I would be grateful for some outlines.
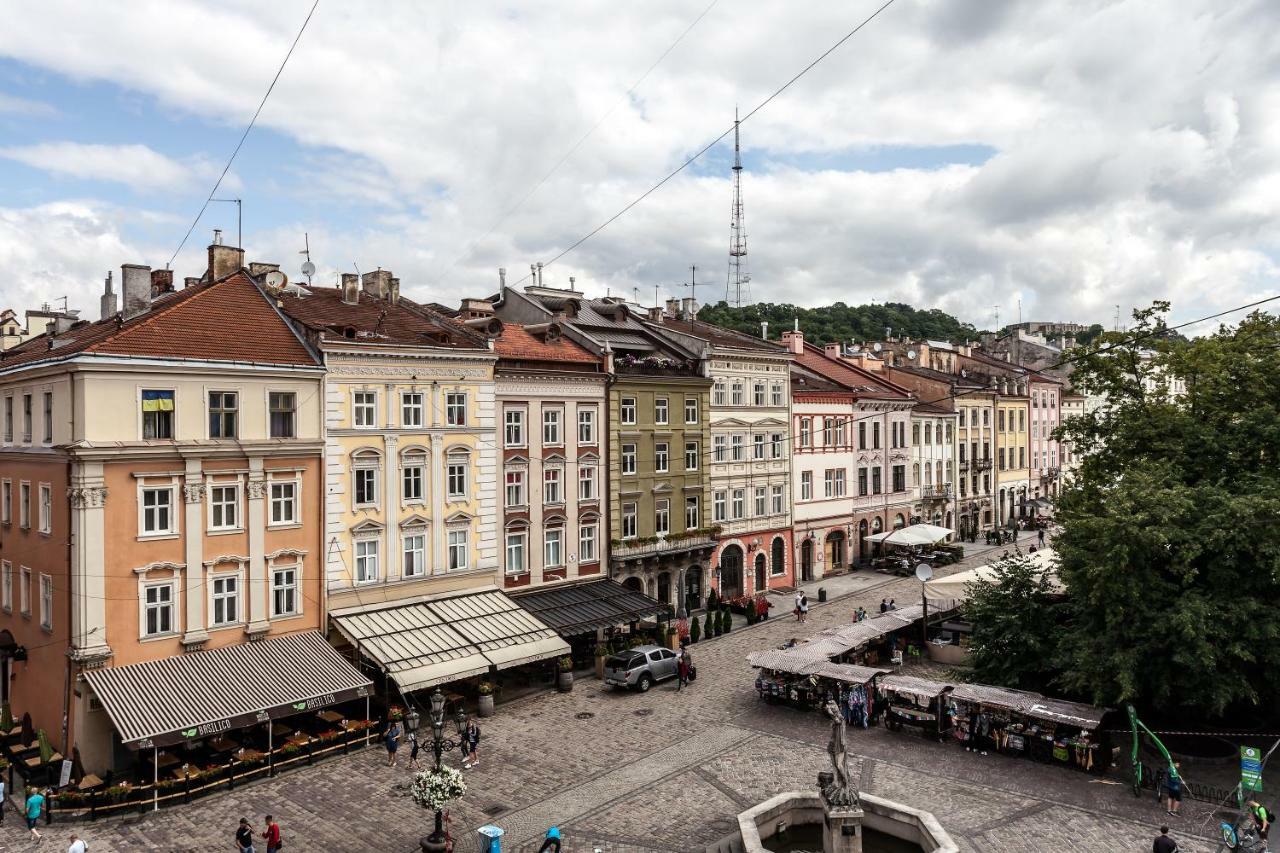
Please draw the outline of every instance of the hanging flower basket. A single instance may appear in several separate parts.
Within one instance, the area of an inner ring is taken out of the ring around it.
[[[443,766],[438,770],[421,771],[415,774],[411,788],[411,796],[416,803],[424,808],[435,811],[441,810],[450,801],[461,797],[465,794],[466,786],[462,773],[453,767]]]

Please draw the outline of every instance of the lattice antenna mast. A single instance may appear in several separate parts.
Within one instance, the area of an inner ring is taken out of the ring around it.
[[[733,195],[731,211],[731,234],[726,289],[726,302],[735,307],[751,303],[750,288],[750,278],[747,265],[747,240],[741,184],[742,165],[740,154],[739,131],[739,121],[735,107],[733,185]]]

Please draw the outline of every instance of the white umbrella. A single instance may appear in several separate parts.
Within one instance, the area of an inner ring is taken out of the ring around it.
[[[868,541],[907,546],[919,546],[936,544],[954,531],[944,527],[928,524],[916,524],[906,527],[865,537]]]

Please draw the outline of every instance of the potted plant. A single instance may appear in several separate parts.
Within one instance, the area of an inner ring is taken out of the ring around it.
[[[14,721],[10,704],[6,702],[0,708],[0,735],[8,736],[14,728]]]
[[[466,791],[466,784],[461,771],[445,765],[440,768],[415,773],[410,791],[413,801],[424,808],[434,811],[435,823],[434,830],[431,835],[420,838],[420,848],[425,853],[443,853],[446,849],[446,837],[443,827],[443,818],[442,811],[449,802],[463,796]]]
[[[596,677],[600,680],[604,680],[604,672],[605,662],[610,653],[607,646],[601,643],[595,647],[595,667]]]
[[[493,716],[494,712],[494,687],[490,682],[484,681],[478,685],[478,710],[479,716],[485,718]]]
[[[558,659],[557,664],[558,675],[557,676],[557,689],[561,692],[571,692],[573,685],[573,659],[567,655]]]
[[[727,633],[730,631],[732,623],[732,614],[729,608],[727,607],[721,611],[722,633]]]
[[[688,638],[690,644],[696,644],[699,640],[701,635],[700,624],[699,620],[695,618],[689,619],[689,629]]]
[[[703,628],[705,636],[709,639],[714,638],[718,633],[718,626],[713,614],[718,614],[718,611],[709,611],[705,615]]]
[[[666,646],[672,650],[678,649],[679,644],[679,635],[675,626],[669,626],[666,631]]]

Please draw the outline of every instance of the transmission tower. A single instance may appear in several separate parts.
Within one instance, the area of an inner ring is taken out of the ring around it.
[[[741,181],[742,166],[740,155],[739,132],[739,122],[735,108],[733,180],[733,195],[731,211],[731,234],[726,289],[726,303],[735,307],[740,307],[744,304],[751,304],[750,285],[750,277],[747,267],[747,237],[745,227]]]

